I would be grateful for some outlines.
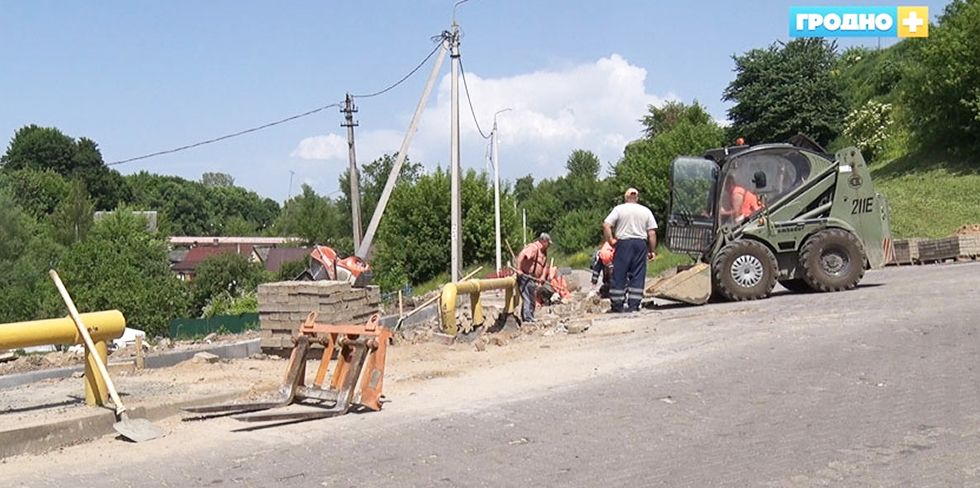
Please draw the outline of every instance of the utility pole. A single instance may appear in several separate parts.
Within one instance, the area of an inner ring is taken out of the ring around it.
[[[383,190],[361,243],[356,252],[356,256],[366,259],[373,244],[373,240],[395,185],[402,166],[417,130],[417,125],[420,120],[445,58],[449,44],[447,36],[444,36],[434,64],[406,132]]]
[[[289,181],[289,185],[287,193],[287,197],[283,205],[283,209],[284,213],[288,215],[288,204],[291,198],[292,187],[293,183],[293,178],[295,173],[293,170],[289,170],[290,176]],[[287,234],[288,222],[289,224],[288,217],[283,219],[285,222],[284,227],[282,230],[283,234]]]
[[[461,212],[460,189],[460,166],[459,127],[459,85],[460,59],[459,44],[460,38],[459,27],[454,18],[449,39],[451,62],[451,216],[451,282],[459,281],[462,265]]]
[[[502,266],[501,251],[501,233],[500,210],[500,192],[499,159],[498,152],[499,140],[497,120],[497,115],[513,109],[506,108],[498,111],[494,114],[493,125],[491,132],[491,157],[494,169],[494,199],[495,221],[496,270],[499,274]]]
[[[359,175],[356,159],[354,136],[354,128],[358,125],[353,118],[353,114],[357,112],[357,109],[353,102],[353,97],[348,93],[346,96],[344,107],[340,110],[345,116],[345,122],[340,125],[347,128],[347,132],[349,151],[349,169],[350,191],[350,201],[351,205],[354,249],[359,249],[362,237],[362,230],[360,206]]]

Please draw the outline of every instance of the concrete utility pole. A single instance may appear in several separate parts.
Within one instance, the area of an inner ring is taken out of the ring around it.
[[[357,112],[357,109],[353,102],[353,97],[348,93],[346,96],[344,107],[340,110],[345,116],[345,122],[340,125],[347,128],[347,132],[349,151],[350,199],[352,215],[353,239],[355,249],[360,247],[362,235],[362,228],[360,206],[359,177],[359,172],[357,167],[356,158],[354,136],[354,128],[358,125],[353,118],[353,114]]]
[[[424,89],[398,152],[382,193],[360,245],[357,249],[356,256],[367,259],[375,235],[400,172],[417,129],[418,124],[432,90],[448,49],[448,40],[443,38],[438,54]]]
[[[459,129],[459,85],[460,59],[459,45],[460,37],[458,24],[454,20],[449,40],[451,61],[451,215],[451,282],[459,281],[462,267],[462,250],[461,233],[460,166]]]
[[[523,228],[523,243],[526,247],[527,241],[527,220],[526,209],[522,208]]]
[[[501,251],[501,234],[500,211],[500,194],[499,183],[500,185],[498,148],[499,144],[497,117],[500,113],[512,110],[511,108],[506,108],[496,112],[494,115],[493,126],[491,132],[491,158],[494,170],[494,188],[495,222],[496,270],[499,274],[502,266]]]

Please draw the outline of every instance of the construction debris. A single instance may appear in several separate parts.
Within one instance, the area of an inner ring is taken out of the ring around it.
[[[207,352],[199,352],[194,355],[192,360],[196,362],[206,363],[211,364],[218,362],[221,358],[214,354]]]

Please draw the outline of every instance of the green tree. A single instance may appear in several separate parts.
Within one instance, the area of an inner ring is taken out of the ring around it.
[[[824,146],[841,131],[841,123],[847,111],[840,80],[832,73],[837,63],[836,44],[819,38],[801,38],[785,43],[774,43],[766,49],[754,49],[740,56],[734,56],[736,77],[723,92],[723,100],[735,103],[727,112],[732,124],[732,135],[745,137],[751,143],[782,141],[798,133],[805,133]]]
[[[41,170],[23,168],[23,169],[0,171],[0,186],[6,186],[10,191],[11,195],[20,206],[35,219],[42,219],[52,213],[68,192],[69,184],[62,176],[49,169]]]
[[[53,233],[56,239],[62,244],[69,246],[85,238],[93,224],[94,206],[80,181],[74,181],[69,186],[68,193],[56,208],[50,217]]]
[[[206,172],[202,174],[201,183],[206,187],[230,187],[234,186],[234,178],[229,174],[217,172]]]
[[[594,207],[577,209],[561,215],[557,222],[551,235],[558,250],[567,253],[573,253],[596,246],[602,239],[602,221],[608,213],[608,209],[604,207]]]
[[[231,252],[227,252],[211,256],[202,261],[197,267],[194,278],[191,283],[192,312],[199,315],[207,303],[214,298],[224,294],[232,298],[239,297],[249,293],[254,293],[258,284],[266,281],[270,278],[260,264],[251,261],[244,256]]]
[[[81,311],[118,309],[123,313],[129,326],[146,331],[150,336],[165,334],[169,323],[173,319],[186,316],[189,310],[189,297],[186,289],[170,270],[167,258],[167,244],[161,237],[147,233],[145,219],[124,210],[118,210],[94,224],[85,240],[75,243],[66,254],[57,268]]]
[[[906,40],[918,49],[913,66],[904,83],[902,97],[906,105],[912,131],[921,145],[928,148],[963,148],[975,154],[980,154],[980,62],[980,2],[974,1],[955,0],[946,7],[937,24],[931,27],[928,38]]]
[[[670,162],[679,155],[699,155],[705,150],[722,144],[725,132],[713,122],[698,125],[685,121],[651,139],[643,139],[630,143],[625,149],[623,159],[613,168],[614,178],[617,188],[633,187],[639,190],[641,203],[646,204],[658,218],[666,214],[669,201],[669,186]]]
[[[641,118],[640,121],[644,127],[644,133],[647,138],[654,138],[660,134],[670,130],[681,122],[688,122],[695,125],[704,125],[712,121],[711,117],[700,103],[695,100],[693,104],[688,105],[676,100],[670,100],[660,107],[648,105],[648,114]]]
[[[207,193],[203,185],[174,176],[155,175],[144,171],[135,174],[127,175],[126,179],[133,191],[133,207],[140,210],[154,210],[160,213],[158,224],[161,233],[173,235],[212,235],[209,222]]]
[[[90,139],[82,137],[77,141],[55,128],[40,127],[36,125],[29,125],[18,130],[11,141],[5,154],[0,158],[5,170],[32,169],[41,171],[50,170],[67,178],[81,180],[92,198],[97,209],[112,210],[118,205],[131,200],[131,192],[125,180],[119,173],[106,167],[96,143]]]
[[[359,189],[361,195],[360,208],[362,223],[362,233],[367,228],[382,194],[394,164],[397,154],[390,155],[386,154],[360,168]],[[352,213],[350,201],[350,181],[349,168],[339,176],[339,190],[343,193],[337,201],[337,205],[342,217],[340,226],[346,228],[345,235],[352,239]],[[400,170],[396,185],[411,185],[421,176],[423,168],[421,164],[411,162],[407,156]]]
[[[45,235],[42,227],[28,214],[18,206],[10,190],[0,186],[0,305],[0,322],[13,322],[46,318],[63,315],[63,309],[52,309],[48,304],[53,304],[56,297],[54,287],[48,283],[47,270],[54,265],[63,249]]]
[[[64,176],[70,175],[74,168],[75,141],[56,128],[42,127],[33,124],[17,129],[5,153],[0,159],[6,170],[14,170],[27,168],[41,170],[49,169]]]
[[[516,180],[514,187],[514,196],[518,204],[523,204],[531,195],[535,188],[534,179],[532,175],[527,175]]]
[[[378,283],[385,289],[397,289],[407,284],[423,282],[449,270],[451,264],[450,241],[450,188],[449,175],[440,168],[431,173],[422,175],[412,184],[396,186],[385,217],[380,224],[372,263]],[[463,258],[464,264],[493,261],[495,253],[493,187],[486,174],[469,170],[461,178],[461,188]],[[501,192],[501,226],[503,238],[516,242],[515,237],[520,235],[519,221],[512,194]]]
[[[343,215],[336,202],[319,195],[308,185],[303,184],[301,193],[288,201],[284,206],[275,227],[281,235],[297,236],[312,244],[329,245],[341,251],[350,253],[352,246],[351,230],[343,226]]]

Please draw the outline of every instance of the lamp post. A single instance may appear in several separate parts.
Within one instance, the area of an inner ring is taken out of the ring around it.
[[[512,110],[511,108],[506,108],[495,112],[493,119],[493,125],[491,133],[491,158],[494,169],[494,187],[495,233],[496,257],[496,271],[499,273],[502,267],[501,250],[500,200],[500,183],[499,170],[498,147],[499,143],[497,117],[501,113]]]

